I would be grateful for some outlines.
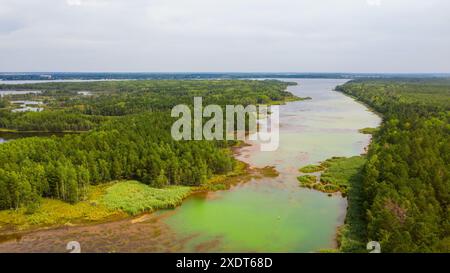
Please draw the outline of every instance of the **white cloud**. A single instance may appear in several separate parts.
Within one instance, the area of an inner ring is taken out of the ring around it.
[[[94,6],[105,5],[109,2],[106,0],[66,0],[66,4],[69,6]]]
[[[370,6],[380,6],[381,4],[381,0],[366,0],[367,4]]]
[[[450,71],[450,36],[441,34],[450,33],[450,22],[447,14],[450,9],[450,0],[393,0],[387,1],[367,0],[298,0],[139,0],[44,0],[36,1],[14,0],[0,0],[0,71],[25,70],[63,70],[78,71],[82,70],[149,71],[383,71],[391,72]]]
[[[68,0],[66,1],[69,6],[81,6],[83,3],[83,1],[81,0]]]

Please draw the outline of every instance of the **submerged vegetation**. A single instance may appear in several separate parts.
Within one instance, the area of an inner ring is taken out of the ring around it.
[[[337,88],[337,90],[353,96],[383,114],[384,120],[379,130],[375,135],[369,148],[367,161],[363,169],[360,187],[352,187],[356,191],[349,191],[349,197],[356,201],[349,204],[347,219],[348,224],[343,231],[344,239],[341,246],[344,251],[354,251],[365,242],[373,240],[381,243],[382,252],[450,252],[450,129],[449,125],[450,113],[450,80],[446,79],[434,80],[367,80],[353,81]],[[355,222],[350,221],[355,215],[359,215],[359,221]]]

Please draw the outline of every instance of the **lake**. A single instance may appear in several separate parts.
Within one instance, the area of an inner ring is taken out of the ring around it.
[[[378,126],[380,118],[352,99],[332,90],[336,85],[344,83],[346,80],[295,80],[299,85],[288,87],[289,91],[300,97],[311,97],[312,100],[293,102],[280,107],[280,148],[274,152],[260,152],[257,142],[240,150],[241,154],[238,158],[256,167],[273,166],[281,173],[279,177],[254,180],[225,191],[210,193],[205,196],[190,198],[169,217],[163,221],[187,240],[182,251],[245,252],[307,252],[334,247],[336,228],[343,224],[346,208],[346,200],[338,195],[330,197],[323,193],[299,187],[297,179],[299,167],[318,162],[334,156],[351,156],[363,153],[370,140],[370,136],[358,133],[358,129]]]
[[[24,235],[20,240],[4,242],[0,246],[0,251],[18,252],[25,251],[65,252],[66,243],[73,240],[80,241],[83,252],[283,252],[311,252],[336,247],[336,229],[344,222],[347,204],[346,199],[337,194],[330,197],[326,194],[316,191],[299,187],[297,179],[299,167],[324,160],[333,156],[350,156],[362,154],[370,141],[370,135],[359,134],[358,129],[377,126],[381,121],[379,117],[351,98],[332,90],[336,85],[344,83],[346,80],[314,79],[288,79],[298,83],[298,86],[289,86],[288,90],[298,96],[312,98],[312,100],[290,102],[280,107],[280,148],[274,152],[260,152],[256,142],[240,150],[239,159],[258,167],[275,166],[280,176],[257,179],[235,186],[229,190],[195,195],[185,200],[181,206],[172,210],[166,210],[132,219],[80,227],[70,227],[34,232]]]

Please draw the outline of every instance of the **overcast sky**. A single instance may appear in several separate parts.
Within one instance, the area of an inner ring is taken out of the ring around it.
[[[74,71],[211,72],[407,72],[450,72],[450,0],[178,0],[0,0],[0,71]]]

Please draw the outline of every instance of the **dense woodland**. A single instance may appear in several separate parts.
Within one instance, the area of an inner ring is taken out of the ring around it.
[[[23,131],[37,130],[58,132],[76,130],[90,130],[103,121],[106,117],[127,115],[151,111],[166,111],[179,104],[193,105],[193,97],[203,97],[203,104],[238,105],[279,103],[297,98],[285,90],[289,83],[271,80],[260,81],[240,80],[152,80],[150,81],[118,81],[47,83],[12,85],[0,85],[0,90],[38,90],[43,92],[38,94],[15,95],[14,99],[36,100],[45,103],[45,111],[40,113],[12,113],[7,109],[0,110],[0,128],[16,129]],[[86,91],[91,92],[88,96],[78,94]]]
[[[87,131],[96,127],[101,123],[108,120],[108,117],[82,114],[70,112],[63,110],[36,112],[24,112],[14,113],[9,110],[5,109],[0,111],[0,128],[22,131],[40,131],[53,132],[76,131]]]
[[[222,150],[226,144],[207,141],[185,141],[179,142],[172,140],[170,133],[171,120],[168,113],[149,113],[138,115],[128,116],[112,121],[89,133],[76,135],[68,135],[62,138],[25,138],[0,145],[0,208],[16,208],[22,205],[33,205],[42,197],[52,197],[75,203],[85,197],[88,185],[97,184],[120,179],[135,179],[158,188],[167,185],[200,185],[213,174],[221,174],[232,170],[234,162],[231,156]]]
[[[257,81],[243,80],[154,80],[152,81],[107,81],[93,82],[49,83],[13,85],[0,85],[0,90],[12,89],[17,90],[40,90],[44,93],[32,96],[45,98],[49,107],[69,109],[80,113],[92,115],[115,116],[137,113],[144,111],[167,110],[178,104],[192,105],[194,97],[203,97],[203,104],[210,104],[229,105],[267,104],[275,102],[281,102],[295,97],[285,90],[289,83],[272,80]],[[77,92],[90,91],[92,96],[80,96]]]
[[[227,173],[233,169],[235,162],[227,147],[236,143],[229,141],[174,141],[170,134],[170,128],[174,120],[170,115],[170,107],[180,103],[193,104],[193,96],[204,96],[204,103],[228,104],[279,103],[296,97],[285,91],[286,83],[274,81],[144,81],[34,84],[14,87],[16,89],[42,89],[42,94],[26,96],[45,101],[47,105],[45,111],[37,113],[10,113],[7,108],[0,112],[0,127],[9,129],[53,131],[76,130],[91,130],[85,133],[67,135],[63,137],[34,137],[15,140],[0,145],[0,209],[17,208],[25,205],[31,213],[39,204],[39,200],[43,197],[55,198],[74,203],[85,198],[88,186],[120,179],[134,179],[155,187],[162,187],[168,185],[184,185],[195,186],[203,184],[211,175]],[[80,96],[77,91],[92,91],[92,96]]]
[[[384,120],[379,131],[375,133],[373,141],[369,149],[368,159],[363,172],[363,185],[361,193],[363,202],[363,222],[366,239],[380,241],[383,252],[421,252],[450,251],[450,122],[450,80],[381,80],[363,81],[350,82],[336,89],[353,96],[369,105],[383,115]]]
[[[0,99],[0,108],[5,108],[9,106],[9,102],[8,101],[1,98]]]
[[[205,104],[238,104],[279,103],[297,98],[285,91],[287,84],[276,81],[198,80],[157,80],[151,81],[127,81],[29,84],[25,85],[0,85],[0,89],[29,90],[42,90],[41,94],[6,96],[0,99],[0,128],[24,131],[89,131],[84,133],[67,135],[63,137],[33,137],[16,140],[0,145],[0,209],[25,207],[32,213],[42,197],[50,197],[73,203],[84,199],[89,186],[119,179],[134,179],[155,187],[170,185],[200,185],[213,175],[226,173],[233,169],[235,161],[226,148],[235,143],[219,141],[174,141],[170,135],[170,127],[173,121],[169,113],[170,107],[181,103],[192,105],[194,96],[202,96]],[[370,240],[380,241],[384,252],[450,251],[450,144],[449,140],[450,80],[398,80],[362,80],[352,81],[336,89],[362,101],[383,115],[383,124],[375,133],[362,174],[362,187],[348,193],[349,198],[364,200],[349,210],[363,213],[349,214],[361,218],[351,230],[358,230],[364,237],[356,249]],[[20,99],[37,100],[45,103],[45,111],[37,113],[11,113],[10,101]],[[91,96],[79,95],[79,91],[89,91]],[[347,250],[352,251],[352,246],[347,244]]]

